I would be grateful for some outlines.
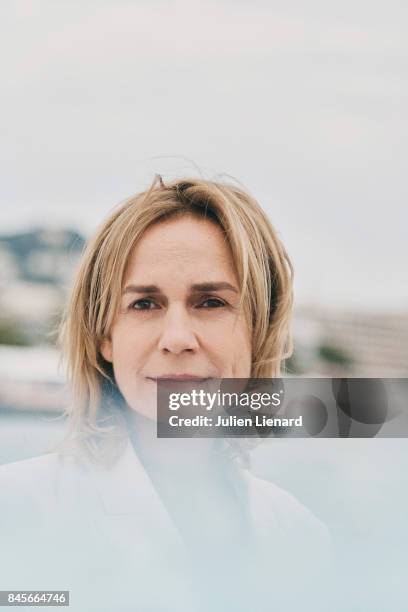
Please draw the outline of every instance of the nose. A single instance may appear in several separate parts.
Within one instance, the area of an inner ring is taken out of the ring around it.
[[[171,353],[177,355],[187,351],[193,353],[199,348],[199,344],[193,328],[191,319],[185,308],[181,305],[174,305],[168,309],[163,321],[163,327],[159,342],[159,350],[166,353]]]

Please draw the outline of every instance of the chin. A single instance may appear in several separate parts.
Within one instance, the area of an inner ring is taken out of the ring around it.
[[[132,390],[132,392],[124,395],[128,408],[133,411],[147,416],[151,413],[155,415],[157,403],[156,388],[152,389],[149,384],[149,388],[144,385],[135,390]]]

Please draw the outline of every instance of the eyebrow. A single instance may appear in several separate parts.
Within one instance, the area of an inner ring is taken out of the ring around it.
[[[191,285],[190,290],[201,292],[207,292],[224,290],[228,290],[238,294],[238,290],[234,286],[227,282],[206,282]],[[157,294],[162,293],[161,289],[155,285],[136,285],[130,284],[123,290],[123,295],[130,293],[136,293],[145,294],[143,293]]]

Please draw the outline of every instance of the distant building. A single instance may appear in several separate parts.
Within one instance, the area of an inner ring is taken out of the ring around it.
[[[16,280],[9,283],[7,287],[0,291],[0,303],[2,318],[6,318],[21,322],[22,325],[31,325],[48,321],[52,316],[58,314],[62,301],[62,293],[56,285],[44,283],[38,283]]]
[[[303,307],[296,310],[293,322],[293,328],[298,365],[301,370],[323,375],[336,376],[385,377],[408,377],[408,312],[399,314],[376,314],[364,312],[339,311],[314,307]]]
[[[12,270],[12,275],[22,281],[54,284],[62,286],[70,281],[73,271],[83,249],[85,242],[84,238],[74,230],[52,230],[36,229],[28,232],[6,235],[0,235],[0,255],[2,266],[6,266],[4,274],[7,276],[7,270]]]
[[[28,342],[47,340],[50,329],[61,312],[85,243],[84,237],[72,230],[49,230],[38,229],[26,232],[8,235],[0,235],[0,330],[2,334],[0,341],[10,343],[14,337],[19,344],[25,337]]]
[[[55,348],[48,346],[22,347],[5,346],[0,346],[0,414],[9,411],[24,411],[62,412],[69,404],[70,396],[65,377],[64,367],[61,362],[59,353]]]

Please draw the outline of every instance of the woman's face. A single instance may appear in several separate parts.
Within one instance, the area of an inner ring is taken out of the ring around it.
[[[101,353],[106,360],[112,363],[116,382],[129,407],[151,418],[155,418],[157,379],[174,377],[208,379],[249,377],[251,369],[251,334],[242,310],[238,309],[239,291],[230,250],[219,227],[213,222],[188,215],[158,223],[147,230],[139,241],[131,256],[127,270],[119,309],[109,336],[101,345]]]

